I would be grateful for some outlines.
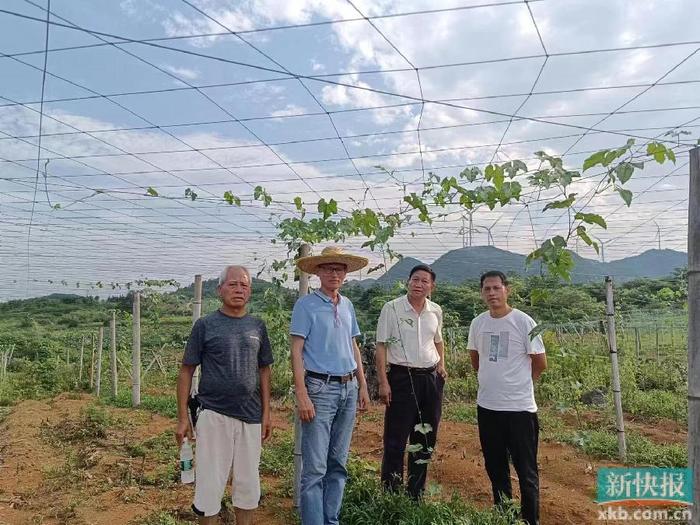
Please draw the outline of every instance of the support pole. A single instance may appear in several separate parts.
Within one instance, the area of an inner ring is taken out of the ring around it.
[[[617,432],[619,457],[620,461],[625,462],[626,458],[626,445],[621,395],[621,390],[615,324],[615,316],[613,296],[613,284],[611,276],[605,277],[606,293],[606,306],[607,328],[608,342],[612,371],[612,386],[614,402],[616,414],[616,428]]]
[[[112,398],[116,398],[118,393],[118,368],[116,350],[116,314],[113,309],[110,320],[110,358],[111,380],[111,394]]]
[[[84,358],[85,335],[83,335],[81,338],[81,344],[79,362],[79,372],[78,385],[81,389],[83,372]]]
[[[688,447],[689,466],[692,470],[694,478],[693,501],[691,525],[700,525],[700,148],[696,147],[690,151],[689,203],[688,240],[688,309],[689,313],[688,338]]]
[[[96,343],[94,333],[91,336],[91,345],[92,351],[91,349],[90,372],[90,390],[92,391],[94,387],[94,383],[95,361],[95,357]]]
[[[101,391],[101,381],[102,359],[102,351],[104,336],[104,327],[100,325],[98,332],[98,341],[97,356],[95,384],[95,395],[99,398]]]
[[[141,337],[140,314],[140,292],[136,291],[133,295],[132,316],[132,328],[133,332],[132,345],[132,371],[131,375],[132,383],[132,407],[138,407],[141,402]]]
[[[298,410],[295,409],[294,418],[294,467],[293,504],[296,509],[300,507],[300,491],[302,467],[302,455],[301,438],[302,430],[301,421],[298,414]],[[309,274],[299,271],[299,298],[309,293]],[[305,243],[301,245],[299,252],[299,257],[305,257],[310,255],[311,251],[311,246]]]
[[[192,325],[201,317],[202,303],[202,274],[197,274],[194,278],[194,296],[192,316]],[[191,394],[193,395],[197,393],[200,376],[200,367],[197,367],[192,377]]]

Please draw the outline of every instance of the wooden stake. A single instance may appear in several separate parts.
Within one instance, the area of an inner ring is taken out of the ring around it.
[[[613,284],[611,276],[605,277],[606,293],[606,309],[608,342],[612,371],[612,385],[616,416],[616,426],[618,441],[619,460],[623,462],[626,460],[626,444],[622,406],[617,344],[615,326],[615,319],[613,295]]]

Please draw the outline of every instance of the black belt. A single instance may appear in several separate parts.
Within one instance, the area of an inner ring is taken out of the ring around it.
[[[335,375],[325,374],[307,370],[306,375],[313,378],[325,380],[323,381],[328,382],[338,382],[342,384],[352,381],[357,374],[357,369],[347,374],[343,375]]]
[[[438,365],[434,365],[431,367],[427,367],[423,368],[417,367],[412,367],[394,364],[390,364],[390,370],[396,369],[400,371],[404,371],[409,373],[420,374],[426,374],[433,373],[436,369]]]

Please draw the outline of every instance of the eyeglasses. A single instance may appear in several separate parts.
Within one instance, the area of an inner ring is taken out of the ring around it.
[[[323,272],[329,274],[334,274],[332,273],[339,275],[346,273],[346,268],[344,267],[331,267],[319,266],[319,269]]]

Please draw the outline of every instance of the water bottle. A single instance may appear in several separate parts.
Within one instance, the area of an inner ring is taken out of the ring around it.
[[[193,462],[194,456],[192,447],[187,438],[184,438],[182,444],[180,451],[180,463],[181,483],[186,484],[195,482],[195,473],[193,467]]]

